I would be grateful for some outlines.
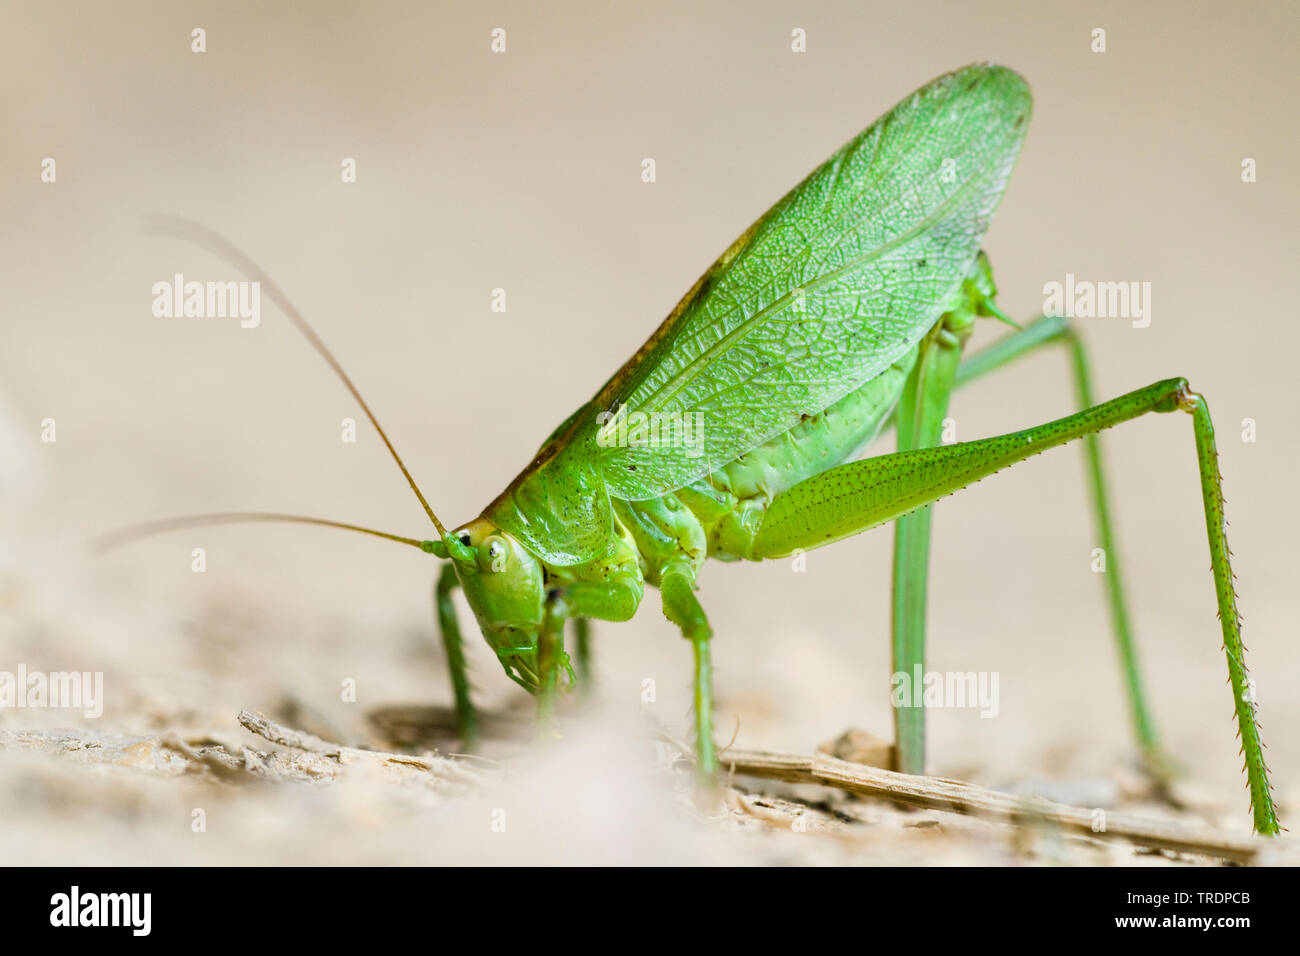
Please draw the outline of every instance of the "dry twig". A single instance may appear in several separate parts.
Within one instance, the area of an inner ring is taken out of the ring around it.
[[[1099,816],[1095,810],[997,792],[968,783],[935,777],[910,775],[841,760],[823,754],[803,755],[754,751],[728,751],[722,762],[735,774],[796,783],[811,783],[922,807],[939,809],[1012,823],[1042,821],[1067,831],[1099,839],[1122,839],[1142,846],[1210,856],[1242,863],[1252,862],[1267,844],[1256,838],[1227,834],[1168,821],[1146,819],[1125,813],[1108,811]]]

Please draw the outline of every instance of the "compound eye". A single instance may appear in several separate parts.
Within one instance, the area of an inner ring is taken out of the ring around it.
[[[485,571],[498,572],[504,571],[507,565],[509,550],[504,539],[496,535],[491,535],[482,542],[478,550],[480,567]]]

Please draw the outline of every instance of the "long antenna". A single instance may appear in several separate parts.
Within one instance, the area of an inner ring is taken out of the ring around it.
[[[447,537],[447,531],[434,512],[367,403],[343,368],[312,327],[273,280],[245,253],[222,236],[204,225],[182,218],[169,216],[151,216],[148,221],[149,231],[157,234],[186,240],[217,255],[265,288],[270,298],[300,331],[330,366],[355,398],[375,428],[441,537]]]
[[[358,532],[409,545],[427,551],[431,549],[421,540],[383,532],[357,525],[311,517],[269,512],[227,512],[183,516],[133,525],[97,536],[92,543],[96,550],[105,551],[153,535],[183,528],[245,522],[284,522],[316,525]]]

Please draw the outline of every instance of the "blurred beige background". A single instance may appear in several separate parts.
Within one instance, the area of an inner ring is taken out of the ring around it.
[[[1209,398],[1217,423],[1246,636],[1279,796],[1300,814],[1300,658],[1295,645],[1296,438],[1294,282],[1297,243],[1296,16],[1293,4],[749,3],[265,4],[223,3],[8,3],[0,43],[3,346],[0,350],[3,507],[0,667],[105,670],[110,691],[100,733],[140,733],[166,725],[233,727],[233,712],[294,696],[349,733],[362,726],[358,706],[338,701],[339,680],[358,679],[362,705],[451,699],[429,609],[433,560],[381,543],[315,529],[244,527],[167,535],[96,560],[83,553],[88,536],[126,523],[199,510],[282,509],[423,535],[426,521],[370,429],[345,445],[338,423],[360,412],[295,330],[264,300],[261,327],[151,316],[151,284],[172,275],[224,279],[230,271],[204,252],[141,232],[149,212],[192,217],[233,238],[277,279],[344,362],[445,521],[467,520],[505,485],[547,434],[638,346],[717,253],[813,166],[914,88],[964,63],[991,59],[1021,71],[1037,99],[1029,139],[987,242],[1008,312],[1027,319],[1041,306],[1043,283],[1077,277],[1152,283],[1152,325],[1083,320],[1102,398],[1180,373]],[[1078,450],[1063,448],[945,500],[936,515],[930,638],[932,668],[1000,672],[1001,716],[939,711],[931,715],[931,767],[990,785],[1111,777],[1134,753],[1100,582],[1089,568],[1093,541]],[[720,736],[744,746],[807,750],[851,725],[888,733],[888,530],[810,554],[805,575],[784,564],[709,567],[701,591],[715,624]],[[1236,828],[1249,825],[1210,579],[1189,420],[1156,415],[1106,435],[1124,558],[1154,708],[1168,747]],[[636,622],[597,628],[601,697],[634,725],[642,679],[657,679],[656,721],[687,731],[689,651],[649,595]],[[953,406],[960,439],[998,433],[1072,410],[1065,357],[1049,351],[961,394]],[[0,790],[7,827],[33,857],[76,858],[85,849],[63,829],[45,825],[12,787]],[[474,635],[472,658],[482,703],[505,706],[519,696]],[[399,839],[383,859],[446,859]],[[268,856],[253,847],[231,859],[313,858],[299,846]],[[159,860],[204,858],[157,836]],[[190,573],[190,548],[208,548],[208,573]],[[507,30],[507,53],[489,52],[491,28]],[[492,288],[507,289],[508,313],[489,311]],[[1241,183],[1242,158],[1258,161],[1258,183]],[[640,182],[641,158],[656,159],[658,182]],[[40,182],[42,158],[57,160],[57,184]],[[44,418],[57,420],[57,444],[39,442]],[[343,158],[357,159],[358,182],[340,182]],[[206,29],[207,53],[190,52],[192,28]],[[807,31],[807,53],[790,52],[791,29]],[[1089,52],[1094,27],[1107,30],[1107,52]],[[1241,441],[1242,419],[1257,422],[1258,441]],[[139,858],[129,840],[104,858]],[[636,851],[677,859],[661,844]]]

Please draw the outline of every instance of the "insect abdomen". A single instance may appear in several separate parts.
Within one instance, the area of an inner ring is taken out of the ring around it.
[[[617,520],[630,534],[642,558],[647,580],[656,584],[661,567],[677,559],[699,564],[707,557],[733,561],[752,557],[752,543],[768,504],[777,495],[805,479],[847,461],[875,437],[893,409],[917,355],[915,349],[878,376],[818,414],[809,416],[788,430],[687,487],[660,498],[632,502],[613,500]]]
[[[801,481],[847,460],[874,438],[896,404],[906,377],[917,357],[914,350],[867,383],[816,415],[808,416],[790,429],[723,466],[701,480],[712,487],[728,491],[740,499],[771,498]]]

